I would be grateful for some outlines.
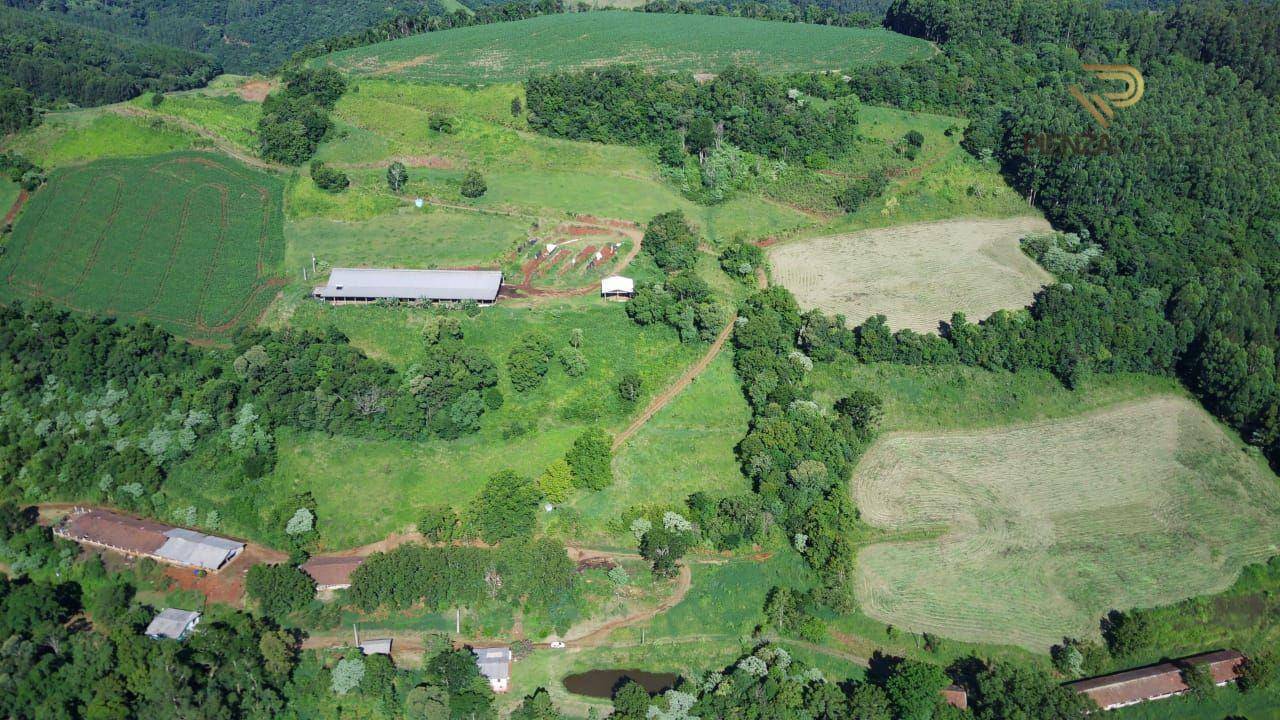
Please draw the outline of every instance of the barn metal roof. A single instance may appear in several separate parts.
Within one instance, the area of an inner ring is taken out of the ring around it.
[[[327,298],[383,298],[441,300],[472,300],[490,302],[496,298],[503,279],[502,271],[476,270],[422,270],[400,269],[333,268],[326,286],[316,288],[316,295]]]
[[[163,534],[169,539],[154,553],[162,558],[181,564],[214,570],[222,566],[230,556],[244,547],[243,543],[200,533],[180,528],[174,528]]]
[[[200,616],[198,612],[169,608],[165,608],[153,619],[146,629],[145,634],[151,637],[175,639],[181,639],[186,632],[189,626],[197,622]]]
[[[392,638],[383,638],[381,639],[371,639],[360,643],[359,647],[364,655],[382,654],[387,655],[391,654]]]
[[[500,680],[510,678],[510,665],[512,658],[510,647],[492,647],[490,648],[474,648],[473,652],[477,655],[477,664],[482,675],[487,678]]]

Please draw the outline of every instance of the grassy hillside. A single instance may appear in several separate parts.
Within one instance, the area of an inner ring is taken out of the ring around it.
[[[726,17],[615,12],[593,12],[544,16],[527,20],[425,34],[335,53],[315,61],[358,75],[386,76],[413,80],[462,83],[522,80],[529,73],[592,67],[612,63],[636,63],[656,70],[714,72],[734,63],[753,65],[768,73],[846,69],[883,62],[898,63],[928,55],[932,48],[923,41],[878,29],[842,28]]]
[[[188,338],[217,340],[254,321],[271,298],[283,252],[280,181],[215,154],[179,153],[124,160],[106,160],[56,170],[20,215],[0,264],[0,297],[48,299],[81,310],[152,321]]]

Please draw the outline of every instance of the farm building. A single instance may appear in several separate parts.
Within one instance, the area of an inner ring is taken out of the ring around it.
[[[363,563],[364,557],[354,556],[350,557],[314,557],[299,567],[315,580],[317,591],[342,589],[350,587],[351,583],[350,577],[352,572]]]
[[[1188,657],[1178,660],[1069,683],[1068,687],[1086,695],[1103,710],[1110,710],[1149,701],[1162,699],[1186,693],[1189,689],[1182,677],[1182,668],[1191,665],[1207,665],[1215,685],[1222,686],[1237,679],[1239,667],[1245,659],[1242,654],[1233,650],[1222,650]]]
[[[474,301],[482,305],[492,304],[497,297],[503,278],[502,271],[472,270],[421,270],[399,269],[333,268],[326,286],[314,288],[313,296],[335,304],[366,303],[382,300],[450,302]]]
[[[369,639],[362,642],[358,646],[362,653],[367,656],[376,654],[391,655],[392,638],[381,638],[379,639]]]
[[[476,662],[481,674],[488,680],[493,691],[499,693],[507,691],[510,675],[510,667],[512,660],[512,654],[509,647],[492,647],[490,648],[473,648],[473,652],[476,656]]]
[[[54,529],[55,534],[79,543],[100,547],[135,556],[149,557],[161,562],[212,571],[218,570],[244,549],[244,543],[102,510],[94,509],[75,511]]]
[[[601,297],[610,300],[615,300],[624,301],[634,296],[635,292],[634,280],[623,276],[614,275],[603,278],[601,282]]]
[[[941,690],[944,701],[951,706],[962,710],[967,708],[967,692],[963,687],[953,684]]]
[[[154,639],[165,639],[182,640],[193,631],[201,617],[200,613],[170,608],[165,608],[151,621],[145,631],[146,635]]]

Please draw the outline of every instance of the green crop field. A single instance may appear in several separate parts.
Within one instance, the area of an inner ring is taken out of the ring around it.
[[[858,556],[857,594],[864,613],[904,629],[972,641],[1006,643],[1042,651],[1065,636],[1096,637],[1100,618],[1109,610],[1154,605],[1219,591],[1231,584],[1242,565],[1271,557],[1280,547],[1280,531],[1272,520],[1280,510],[1280,489],[1262,461],[1250,455],[1195,403],[1182,397],[1165,396],[1127,403],[1077,417],[988,430],[888,435],[877,442],[861,460],[853,478],[853,495],[864,521],[899,533],[937,533],[932,539],[885,542],[865,548]]]
[[[76,309],[151,321],[192,339],[216,340],[255,320],[275,292],[283,248],[280,182],[216,154],[180,153],[133,159],[107,160],[54,170],[47,185],[34,194],[19,219],[0,265],[1,296],[45,299]]]
[[[521,21],[428,33],[335,53],[316,60],[353,74],[460,83],[521,81],[528,73],[594,67],[612,63],[633,63],[657,70],[716,72],[731,64],[749,64],[773,74],[801,71],[842,70],[884,62],[897,63],[928,56],[933,50],[928,42],[878,29],[843,28],[727,17],[619,12],[593,12],[549,15]]]

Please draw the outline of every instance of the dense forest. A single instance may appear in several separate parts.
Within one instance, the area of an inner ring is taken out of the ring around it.
[[[159,45],[124,40],[112,35],[10,8],[0,8],[0,77],[6,85],[24,90],[42,104],[69,103],[84,106],[119,102],[153,90],[162,91],[186,89],[201,86],[222,71],[211,57]]]
[[[221,0],[92,0],[77,2],[58,0],[5,0],[5,4],[127,37],[213,55],[230,73],[269,72],[308,42],[358,30],[403,12],[417,12],[425,6],[441,12],[438,3],[419,0],[391,0],[375,3],[334,0],[259,0],[252,2]]]

